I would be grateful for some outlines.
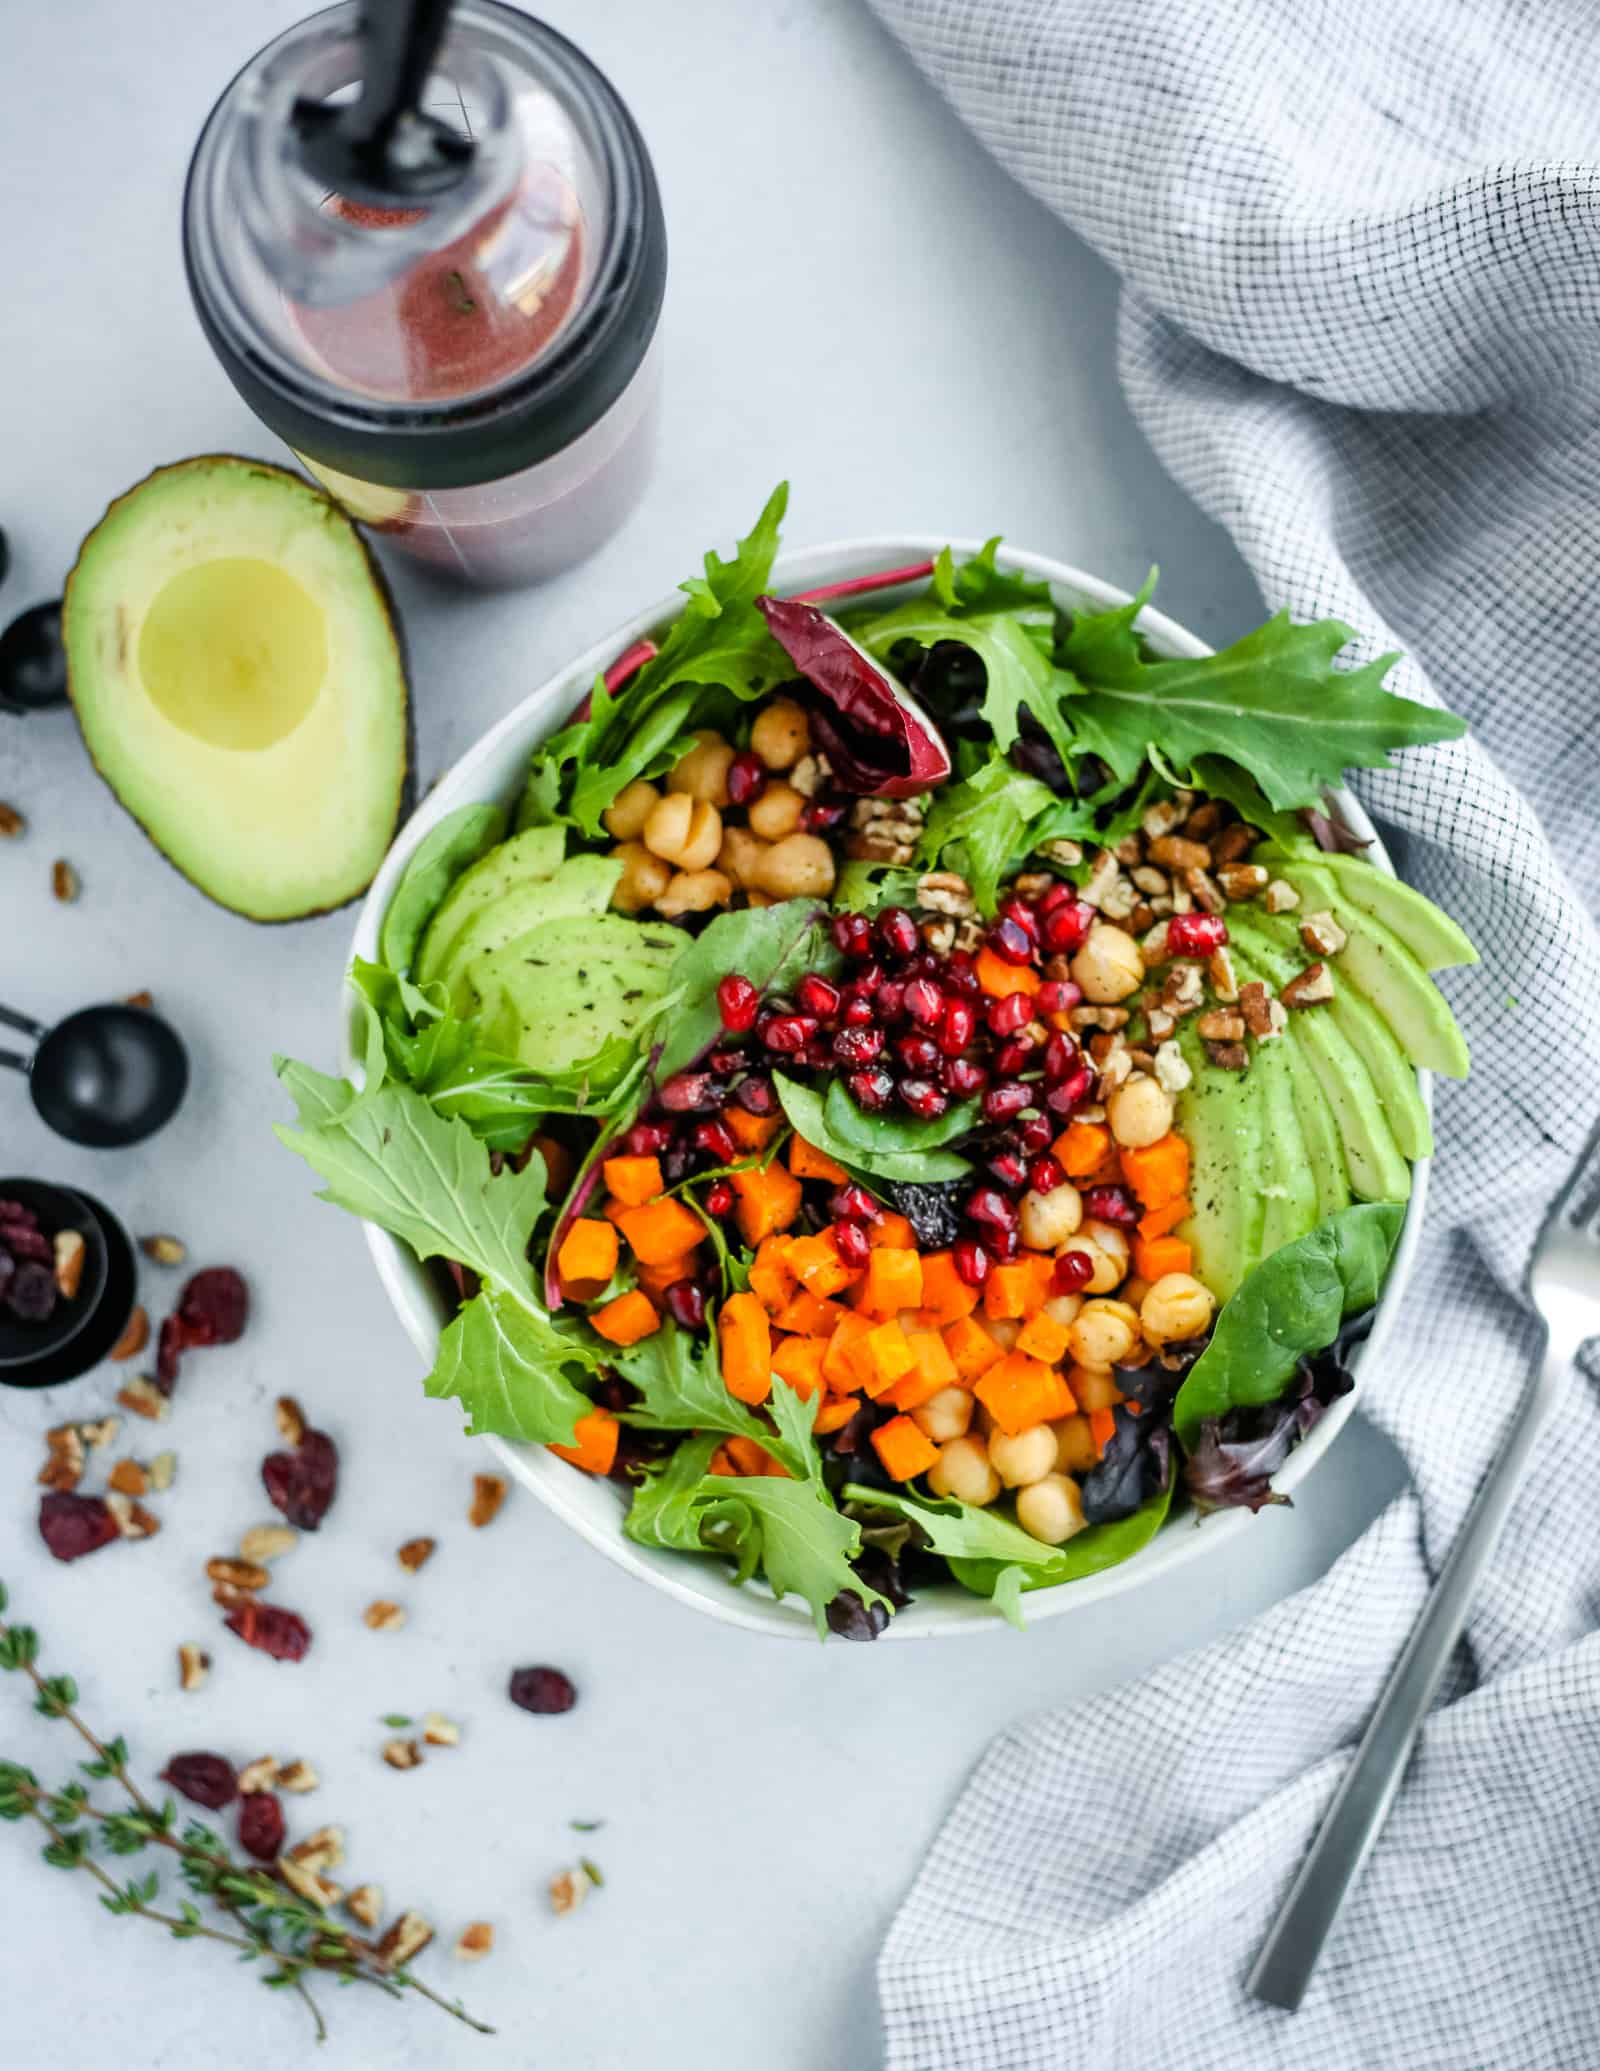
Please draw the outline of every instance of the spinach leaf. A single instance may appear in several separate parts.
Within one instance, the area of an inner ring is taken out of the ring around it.
[[[716,1040],[722,1027],[715,992],[722,977],[733,971],[743,974],[761,991],[780,990],[808,970],[831,968],[837,957],[825,928],[826,911],[813,900],[790,900],[768,907],[721,913],[679,954],[670,974],[669,994],[672,1004],[666,1035],[654,1067],[659,1082],[685,1066]]]
[[[839,1079],[831,1079],[825,1105],[825,1122],[834,1139],[869,1154],[917,1155],[949,1143],[980,1125],[981,1106],[977,1096],[949,1108],[941,1117],[925,1120],[902,1114],[866,1114],[856,1105]]]
[[[1304,1237],[1280,1248],[1255,1267],[1219,1313],[1210,1343],[1187,1375],[1174,1404],[1174,1428],[1186,1451],[1193,1452],[1205,1421],[1240,1406],[1270,1403],[1283,1392],[1302,1357],[1334,1342],[1343,1318],[1374,1305],[1379,1293],[1404,1221],[1405,1208],[1396,1202],[1353,1205],[1325,1219]]]
[[[505,837],[505,813],[496,805],[470,804],[445,817],[427,834],[407,862],[384,915],[379,938],[380,961],[397,972],[407,971],[427,922],[457,877]]]
[[[975,1593],[991,1597],[1005,1616],[1008,1602],[1015,1607],[1019,1594],[1081,1579],[1120,1564],[1151,1542],[1167,1518],[1174,1488],[1171,1481],[1166,1488],[1146,1501],[1139,1510],[1116,1522],[1088,1527],[1058,1548],[1041,1548],[1047,1559],[1025,1563],[955,1557],[949,1562],[954,1579]],[[1020,1624],[1020,1609],[1012,1622]]]
[[[837,1092],[855,1117],[860,1115],[836,1081],[832,1083],[827,1101],[807,1087],[774,1073],[774,1085],[786,1117],[804,1139],[861,1177],[913,1182],[930,1182],[963,1178],[970,1170],[969,1162],[953,1153],[937,1150],[865,1149],[857,1142],[841,1139],[832,1128],[833,1094]]]

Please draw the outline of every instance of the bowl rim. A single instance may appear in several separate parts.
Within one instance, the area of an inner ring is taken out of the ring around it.
[[[635,613],[527,694],[456,759],[398,832],[359,910],[347,959],[376,956],[380,922],[397,878],[420,841],[443,816],[493,789],[481,778],[514,740],[526,752],[563,720],[597,675],[633,643],[679,616],[687,598],[676,588]],[[794,1596],[780,1601],[761,1583],[734,1586],[718,1562],[643,1550],[621,1535],[621,1510],[602,1524],[581,1500],[591,1479],[542,1449],[489,1435],[484,1441],[509,1471],[561,1520],[615,1564],[667,1595],[723,1623],[772,1636],[812,1640],[816,1631],[808,1608]],[[1025,1613],[1030,1626],[1100,1603],[1161,1578],[1220,1548],[1259,1521],[1242,1508],[1208,1516],[1203,1533],[1170,1520],[1138,1554],[1100,1573],[1029,1594]],[[1363,1368],[1382,1353],[1414,1267],[1422,1232],[1431,1158],[1415,1161],[1405,1220],[1369,1335],[1351,1356],[1356,1387],[1332,1404],[1272,1478],[1274,1490],[1288,1495],[1321,1462],[1356,1409]],[[940,535],[895,532],[851,537],[781,552],[773,568],[773,588],[799,589],[932,557],[948,546],[958,558],[979,552],[986,542]],[[368,1222],[365,1237],[381,1283],[410,1340],[431,1367],[443,1326],[442,1303],[423,1267],[397,1239]],[[1009,1630],[986,1600],[952,1586],[925,1591],[892,1619],[882,1638],[905,1642]],[[1104,610],[1132,602],[1129,591],[1041,552],[1001,544],[998,564],[1048,583],[1065,601]],[[1214,651],[1185,627],[1146,604],[1136,623],[1157,651],[1175,658],[1199,658]],[[1380,835],[1354,794],[1342,788],[1332,794],[1352,831],[1369,843],[1369,859],[1390,876],[1399,876]],[[341,971],[341,1066],[359,1079],[360,1058]],[[878,592],[887,604],[919,587],[920,579]],[[1432,1113],[1431,1074],[1417,1072],[1422,1099]]]

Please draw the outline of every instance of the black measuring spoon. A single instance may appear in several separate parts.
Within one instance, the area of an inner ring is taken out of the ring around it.
[[[0,1021],[33,1039],[36,1046],[31,1055],[0,1049],[0,1063],[25,1074],[36,1111],[52,1130],[77,1144],[103,1149],[126,1147],[146,1139],[172,1118],[186,1093],[189,1071],[187,1054],[181,1039],[168,1023],[147,1009],[121,1004],[106,1004],[77,1010],[51,1029],[0,1005]]]

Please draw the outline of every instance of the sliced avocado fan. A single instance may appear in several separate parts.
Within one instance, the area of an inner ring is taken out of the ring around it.
[[[565,841],[564,831],[547,825],[498,843],[458,877],[434,912],[423,935],[416,957],[416,980],[423,985],[440,978],[454,962],[453,948],[465,925],[482,910],[500,900],[518,884],[548,881],[562,866]]]
[[[620,875],[622,864],[610,858],[586,855],[571,858],[549,879],[515,882],[499,896],[470,914],[457,930],[445,950],[439,972],[448,989],[452,1010],[460,1015],[474,1011],[473,994],[481,991],[471,976],[486,957],[555,922],[573,918],[598,920],[607,914],[611,893]]]
[[[512,940],[475,957],[464,976],[470,1010],[479,1013],[485,1041],[491,1047],[550,1077],[581,1072],[596,1092],[608,1088],[633,1059],[639,1032],[667,995],[672,968],[685,943],[683,934],[664,924],[649,926],[616,914],[573,914],[548,920]]]
[[[1296,876],[1307,867],[1333,880],[1348,903],[1385,926],[1404,943],[1418,962],[1428,971],[1479,963],[1478,952],[1458,924],[1417,890],[1358,857],[1318,852],[1309,857],[1269,842],[1256,846],[1251,858],[1291,884],[1305,900],[1307,892]]]
[[[1190,1143],[1192,1160],[1190,1192],[1193,1213],[1183,1227],[1193,1251],[1195,1271],[1221,1302],[1228,1299],[1263,1255],[1266,1208],[1264,1185],[1265,1135],[1260,1087],[1250,1085],[1252,1074],[1224,1072],[1211,1065],[1191,1021],[1180,1023],[1179,1042],[1194,1077],[1179,1097],[1177,1126]]]

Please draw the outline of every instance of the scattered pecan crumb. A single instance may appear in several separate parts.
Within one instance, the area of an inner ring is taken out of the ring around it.
[[[1299,922],[1299,933],[1304,946],[1314,955],[1320,957],[1331,957],[1338,954],[1346,945],[1348,938],[1346,931],[1331,911],[1324,910],[1304,916]]]
[[[239,1791],[243,1796],[272,1790],[280,1779],[280,1768],[277,1759],[269,1755],[258,1758],[239,1771],[237,1785]]]
[[[1211,1062],[1219,1069],[1242,1072],[1249,1068],[1249,1056],[1247,1047],[1242,1043],[1207,1041],[1205,1047]]]
[[[112,1490],[105,1498],[106,1505],[116,1523],[119,1535],[126,1539],[138,1540],[155,1536],[160,1530],[160,1521],[140,1504],[127,1495]]]
[[[349,1891],[343,1902],[345,1910],[369,1931],[376,1930],[382,1916],[382,1888],[374,1884],[364,1883]]]
[[[306,1868],[320,1872],[341,1866],[344,1860],[344,1833],[341,1827],[329,1824],[319,1828],[288,1850],[288,1858]]]
[[[148,1376],[138,1375],[124,1382],[115,1399],[126,1409],[153,1421],[165,1420],[169,1413],[169,1406],[166,1398]]]
[[[77,1428],[84,1443],[92,1449],[99,1450],[112,1444],[121,1429],[121,1419],[110,1415],[100,1419],[81,1423]]]
[[[1210,850],[1204,844],[1181,836],[1167,835],[1150,842],[1149,860],[1170,870],[1184,872],[1193,869],[1209,869],[1212,859]]]
[[[463,1961],[478,1961],[490,1954],[494,1943],[494,1930],[491,1924],[483,1921],[474,1921],[466,1927],[456,1941],[453,1952],[456,1958]]]
[[[211,1658],[208,1652],[197,1643],[180,1643],[177,1650],[179,1669],[180,1690],[192,1692],[203,1686],[210,1672]],[[241,1775],[240,1788],[244,1787]]]
[[[1242,1014],[1218,1009],[1199,1015],[1195,1027],[1202,1038],[1222,1042],[1234,1043],[1242,1041],[1246,1032],[1246,1023]]]
[[[313,1869],[307,1867],[290,1856],[280,1857],[276,1866],[279,1875],[296,1893],[324,1911],[329,1910],[343,1895],[342,1888]]]
[[[1164,1047],[1176,1028],[1178,1018],[1166,1008],[1153,1005],[1146,1009],[1145,1019],[1149,1037]]]
[[[82,1435],[77,1426],[69,1424],[52,1428],[46,1433],[47,1459],[37,1478],[39,1485],[70,1494],[77,1487],[84,1471],[85,1453]]]
[[[1263,903],[1267,912],[1274,914],[1294,909],[1299,906],[1299,894],[1284,880],[1276,879],[1269,882],[1263,895]]]
[[[454,1746],[459,1744],[461,1736],[460,1726],[437,1711],[430,1711],[423,1718],[423,1738],[427,1744],[437,1746]]]
[[[382,1968],[390,1970],[403,1966],[421,1952],[434,1938],[434,1929],[422,1915],[408,1910],[400,1915],[377,1944],[374,1953]]]
[[[65,1229],[56,1233],[53,1242],[53,1259],[55,1283],[62,1298],[69,1301],[75,1298],[80,1287],[86,1251],[84,1238],[78,1230]]]
[[[123,1361],[135,1357],[144,1350],[149,1341],[150,1327],[147,1312],[142,1305],[134,1308],[120,1336],[112,1348],[109,1357],[115,1361]]]
[[[1196,805],[1184,821],[1183,832],[1189,838],[1196,841],[1208,841],[1221,826],[1224,814],[1224,806],[1215,799],[1206,799]]]
[[[297,1400],[291,1396],[285,1395],[277,1399],[274,1410],[276,1427],[285,1441],[292,1446],[298,1446],[303,1439],[307,1426],[305,1415]]]
[[[1230,949],[1225,945],[1212,952],[1207,963],[1207,974],[1212,990],[1220,1001],[1231,1005],[1238,999],[1238,982]]]
[[[60,903],[73,903],[78,899],[81,889],[81,879],[74,867],[64,859],[58,859],[53,862],[51,870],[51,884],[53,895]]]
[[[0,838],[17,838],[25,832],[27,824],[25,817],[17,809],[6,803],[0,803]]]
[[[271,1579],[268,1569],[247,1560],[228,1557],[213,1557],[206,1562],[205,1573],[215,1583],[241,1592],[253,1592],[264,1588]]]
[[[1251,899],[1264,890],[1269,880],[1269,874],[1263,866],[1240,862],[1228,862],[1220,865],[1216,874],[1221,888],[1230,900],[1241,901]]]
[[[146,1470],[137,1460],[126,1458],[114,1464],[107,1478],[108,1488],[130,1497],[138,1497],[150,1492],[150,1478]]]
[[[414,1573],[421,1569],[431,1557],[436,1549],[436,1540],[430,1537],[420,1536],[409,1540],[400,1546],[397,1552],[397,1558],[403,1569],[410,1573]]]
[[[369,1604],[363,1615],[365,1624],[374,1631],[386,1631],[399,1629],[405,1623],[407,1614],[404,1608],[391,1600],[378,1599]]]
[[[508,1484],[503,1477],[477,1473],[474,1477],[473,1496],[469,1511],[469,1524],[478,1528],[486,1526],[496,1517],[508,1493]]]
[[[176,1267],[184,1262],[187,1255],[186,1248],[180,1240],[173,1236],[165,1234],[153,1234],[140,1239],[141,1250],[154,1262],[165,1267]]]
[[[394,1738],[386,1742],[382,1750],[382,1758],[387,1765],[398,1770],[410,1770],[421,1765],[423,1757],[415,1739]]]
[[[172,1484],[175,1474],[177,1461],[175,1453],[170,1450],[163,1450],[152,1457],[147,1468],[151,1488],[156,1492],[165,1492]]]
[[[1293,1009],[1303,1009],[1331,1001],[1335,990],[1332,975],[1320,961],[1307,966],[1281,989],[1280,997],[1284,1006]]]
[[[1184,1090],[1192,1083],[1193,1073],[1178,1044],[1172,1040],[1162,1040],[1156,1050],[1154,1060],[1154,1073],[1158,1083],[1170,1094],[1176,1095]]]
[[[239,1555],[245,1561],[257,1565],[269,1562],[293,1549],[297,1545],[299,1536],[290,1526],[269,1524],[252,1527],[242,1534],[239,1544]]]
[[[1247,855],[1257,840],[1256,832],[1244,822],[1238,822],[1222,830],[1211,842],[1214,861],[1217,866],[1231,866]],[[1267,874],[1263,871],[1261,882],[1265,882]]]
[[[311,1763],[303,1759],[297,1759],[282,1766],[277,1779],[278,1789],[295,1794],[309,1793],[319,1786],[320,1778]]]
[[[559,1917],[573,1912],[587,1897],[591,1888],[591,1880],[582,1868],[563,1868],[550,1877],[548,1889],[552,1912]]]
[[[1198,906],[1205,912],[1214,916],[1224,913],[1228,902],[1220,886],[1207,870],[1200,868],[1193,868],[1184,873],[1185,886]]]
[[[123,1003],[131,1007],[147,1010],[153,1006],[153,995],[148,989],[142,989],[125,997]]]

